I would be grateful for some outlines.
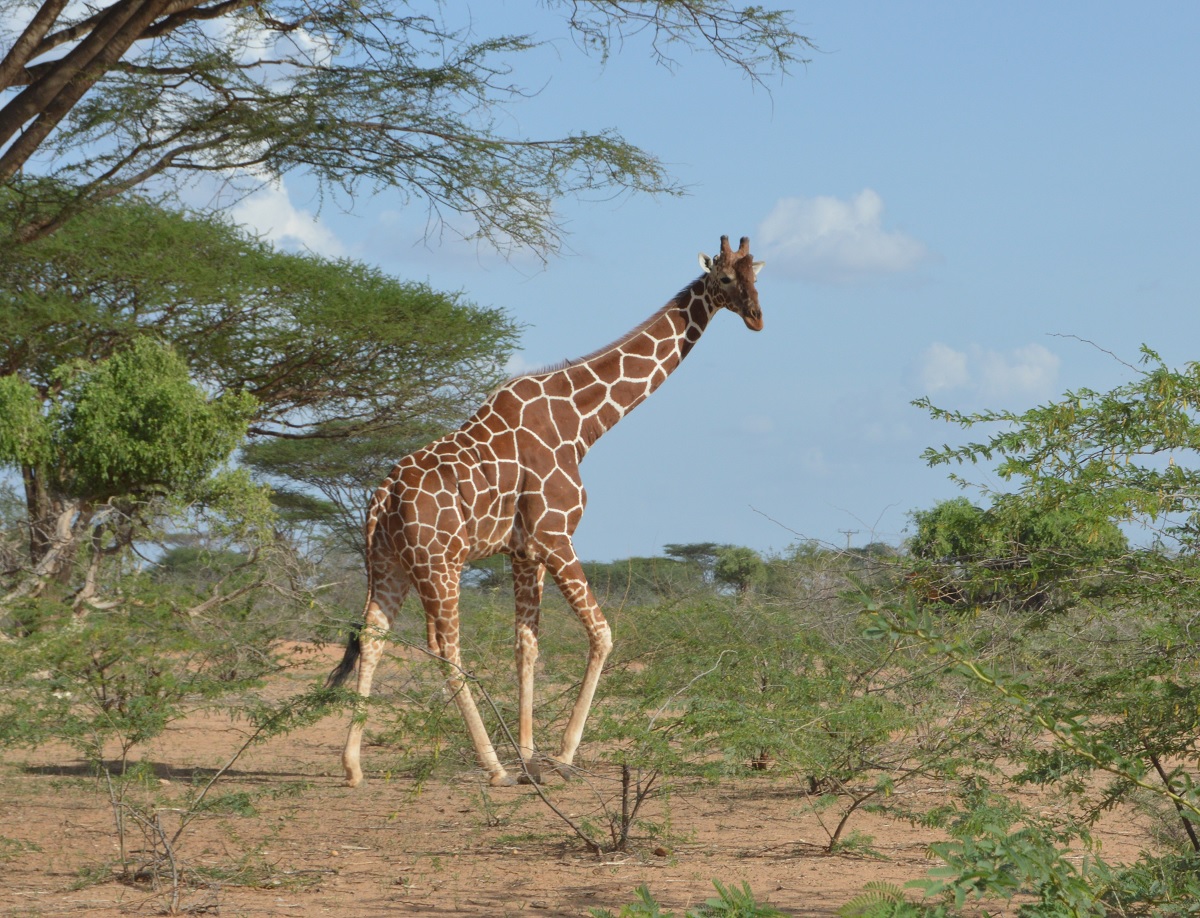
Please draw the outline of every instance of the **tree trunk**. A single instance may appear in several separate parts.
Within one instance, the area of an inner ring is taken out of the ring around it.
[[[35,469],[27,468],[22,471],[26,489],[26,501],[29,514],[29,566],[6,593],[0,596],[0,618],[11,602],[39,596],[50,582],[66,583],[72,578],[74,561],[77,552],[79,532],[84,529],[91,514],[88,507],[81,501],[51,495]]]
[[[76,553],[78,532],[86,510],[80,502],[52,493],[46,483],[48,477],[42,469],[35,467],[26,467],[22,469],[29,525],[29,556],[32,569],[43,572],[42,576],[64,583],[70,579],[72,564]]]

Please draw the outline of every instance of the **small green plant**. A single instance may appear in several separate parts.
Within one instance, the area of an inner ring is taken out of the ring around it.
[[[341,703],[336,693],[317,688],[273,702],[258,700],[252,692],[264,676],[279,669],[284,663],[270,652],[245,653],[245,646],[268,646],[260,630],[266,625],[251,618],[214,620],[175,614],[167,604],[146,602],[115,613],[96,610],[82,620],[39,620],[38,626],[17,640],[0,644],[0,668],[12,674],[10,690],[0,704],[0,739],[12,745],[35,747],[51,741],[65,742],[90,766],[108,797],[117,847],[116,879],[161,894],[167,911],[177,913],[188,890],[206,882],[180,855],[180,842],[195,819],[257,816],[253,792],[220,789],[220,781],[248,748],[323,717]],[[244,727],[244,742],[216,772],[184,789],[160,783],[151,764],[132,755],[133,751],[193,711],[222,708]],[[80,882],[111,881],[115,873],[109,864],[83,870]],[[286,792],[298,792],[295,783]]]
[[[252,817],[258,815],[253,802],[253,795],[243,791],[238,791],[211,796],[197,805],[195,811],[210,814],[235,815],[245,817]]]
[[[26,853],[42,851],[39,846],[32,842],[0,836],[0,864],[8,863],[17,859]]]
[[[1008,902],[1021,895],[1035,899],[1021,903],[1017,913],[1024,918],[1102,918],[1108,911],[1098,902],[1097,891],[1106,885],[1110,870],[1095,856],[1075,860],[1068,857],[1068,844],[1087,832],[1055,825],[1028,812],[1022,812],[1022,825],[986,821],[971,833],[929,846],[931,851],[945,862],[945,866],[930,870],[928,879],[912,883],[931,896],[947,896],[960,911],[970,899],[1002,899]]]
[[[840,908],[837,913],[840,918],[945,918],[948,914],[945,908],[941,906],[932,907],[915,903],[909,900],[902,889],[896,885],[880,881],[866,883],[862,893]]]
[[[591,909],[590,914],[595,918],[674,918],[670,913],[663,912],[660,905],[653,897],[647,885],[641,884],[635,891],[636,901],[622,906],[616,914],[609,910],[597,909]]]
[[[707,899],[705,903],[685,913],[685,918],[783,918],[784,913],[770,906],[758,903],[748,884],[743,883],[742,888],[727,887],[714,878],[713,883],[718,895]],[[635,891],[636,901],[621,907],[620,911],[615,914],[609,910],[593,909],[589,912],[595,918],[675,918],[674,913],[663,911],[646,885],[642,884]]]
[[[758,903],[747,883],[743,883],[741,889],[726,887],[715,878],[712,882],[718,893],[716,897],[709,898],[703,905],[689,913],[689,918],[693,915],[697,918],[778,918],[782,918],[784,913],[767,905]]]

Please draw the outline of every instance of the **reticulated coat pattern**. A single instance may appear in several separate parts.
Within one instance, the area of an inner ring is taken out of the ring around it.
[[[448,684],[467,726],[480,762],[493,786],[514,783],[489,739],[461,667],[458,609],[461,573],[467,562],[503,552],[511,558],[515,593],[516,667],[518,671],[520,778],[536,780],[541,776],[533,741],[533,688],[543,581],[547,570],[585,628],[590,646],[582,684],[552,766],[565,775],[572,766],[599,678],[612,644],[610,629],[588,584],[571,540],[587,503],[578,468],[589,448],[608,430],[659,387],[695,345],[719,308],[730,309],[756,332],[763,326],[755,280],[762,263],[753,261],[746,237],[735,252],[723,236],[718,256],[699,256],[704,273],[640,326],[613,343],[585,357],[505,382],[460,428],[400,460],[371,498],[366,524],[368,592],[363,629],[351,637],[345,660],[330,680],[339,683],[358,660],[358,694],[367,697],[390,627],[408,593],[415,592],[425,610],[429,651],[447,663]],[[363,719],[353,720],[342,757],[349,786],[362,781],[360,754]]]

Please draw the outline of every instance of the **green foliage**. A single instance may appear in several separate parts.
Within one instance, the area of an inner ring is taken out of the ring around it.
[[[731,587],[739,594],[747,594],[755,584],[763,579],[765,572],[765,565],[758,553],[748,547],[734,546],[726,546],[719,550],[713,570],[713,577],[717,583]]]
[[[303,548],[351,555],[360,541],[363,493],[375,485],[398,448],[453,426],[494,385],[517,330],[504,313],[395,279],[361,264],[279,253],[215,217],[169,212],[146,200],[125,198],[89,210],[54,235],[14,249],[0,264],[0,462],[21,468],[26,518],[11,519],[27,536],[29,565],[4,565],[15,577],[0,593],[11,604],[52,591],[81,607],[110,597],[134,546],[169,538],[171,528],[204,529],[207,537],[282,554],[276,516],[261,481],[276,486],[287,526]],[[18,193],[0,188],[0,204],[19,205]],[[242,469],[229,469],[224,463],[239,446]],[[293,569],[285,579],[288,590],[306,581]]]
[[[713,780],[765,772],[796,781],[797,796],[825,827],[828,852],[865,843],[851,831],[852,816],[866,806],[888,806],[898,786],[921,775],[951,775],[971,753],[978,724],[956,723],[952,717],[932,730],[927,711],[939,696],[937,677],[923,663],[847,631],[827,628],[831,601],[816,602],[810,607],[746,601],[720,594],[696,595],[685,601],[625,609],[602,695],[589,724],[589,741],[599,745],[602,757],[643,777],[660,776],[665,786],[687,775]]]
[[[7,864],[18,859],[27,852],[37,852],[42,850],[39,846],[31,842],[0,836],[0,864]]]
[[[45,418],[41,412],[41,401],[36,391],[17,375],[0,376],[0,465],[39,465],[48,461],[52,453],[50,430]]]
[[[865,884],[864,891],[837,910],[838,918],[945,918],[947,910],[940,906],[930,906],[914,903],[908,899],[902,889],[886,882],[875,881]]]
[[[632,557],[612,562],[585,562],[584,569],[589,583],[606,607],[616,604],[631,604],[642,605],[659,601],[670,601],[705,588],[702,572],[696,565],[675,559],[658,557]]]
[[[1054,823],[986,790],[968,786],[963,807],[929,813],[931,823],[951,827],[954,841],[932,847],[948,866],[932,871],[928,891],[951,895],[959,908],[969,896],[1013,898],[1018,895],[1037,895],[1039,905],[1025,915],[1104,915],[1100,901],[1134,901],[1143,894],[1143,879],[1160,875],[1151,868],[1157,859],[1146,857],[1126,871],[1118,873],[1094,857],[1078,863],[1067,857],[1068,846],[1089,844],[1088,826],[1110,808],[1146,795],[1167,803],[1171,818],[1188,831],[1179,833],[1178,852],[1188,859],[1197,855],[1194,827],[1200,820],[1200,799],[1194,775],[1186,765],[1197,758],[1197,691],[1194,664],[1155,649],[1146,639],[1150,631],[1129,631],[1128,613],[1080,632],[1083,639],[1064,644],[1035,630],[1003,647],[1004,666],[980,659],[977,637],[948,630],[965,631],[962,624],[938,622],[913,605],[876,607],[867,633],[893,642],[899,635],[913,642],[979,691],[1000,701],[1007,710],[1008,728],[996,733],[996,754],[1021,765],[1012,782],[1051,789],[1061,803],[1072,803],[1074,818]],[[1159,903],[1189,902],[1193,880],[1183,874],[1155,888]],[[1014,658],[1024,664],[1014,672]],[[1151,631],[1163,634],[1157,621]]]
[[[193,882],[208,891],[204,871],[219,871],[228,882],[261,880],[261,870],[247,870],[249,853],[232,870],[207,858],[204,867],[188,864],[182,840],[195,820],[213,820],[226,826],[230,817],[257,818],[256,799],[265,791],[224,790],[220,780],[249,748],[314,722],[343,707],[341,696],[321,687],[267,700],[255,696],[263,678],[288,665],[281,653],[271,648],[275,622],[249,609],[215,618],[177,613],[172,607],[168,582],[149,576],[129,582],[141,588],[118,614],[95,611],[80,619],[56,604],[45,604],[43,617],[26,634],[0,644],[0,671],[7,673],[7,690],[0,700],[0,741],[10,747],[63,743],[89,765],[99,780],[93,785],[108,795],[113,814],[118,876],[128,883],[148,881],[169,913],[179,913],[182,898]],[[199,712],[224,715],[237,723],[244,741],[212,774],[196,774],[190,787],[160,782],[143,749],[173,722]],[[177,557],[165,566],[179,574],[197,563],[197,557]],[[87,878],[109,882],[115,874],[107,862],[99,870],[85,869]],[[223,555],[219,560],[236,570],[236,560]],[[0,845],[0,861],[6,853],[20,855]],[[275,791],[294,794],[295,785]]]
[[[1200,915],[1200,855],[1192,852],[1187,854],[1171,854],[1163,856],[1142,856],[1134,865],[1121,869],[1114,869],[1111,881],[1103,891],[1102,903],[1109,908],[1110,914],[1151,915],[1161,918],[1178,918]]]
[[[253,795],[244,791],[238,791],[210,796],[201,803],[195,806],[195,811],[199,813],[227,815],[234,815],[244,817],[253,817],[259,814],[253,803]]]
[[[980,834],[960,841],[936,843],[930,849],[947,864],[929,871],[931,880],[920,883],[930,895],[945,893],[951,897],[957,910],[973,897],[1011,899],[1020,893],[1035,896],[1034,903],[1021,903],[1018,913],[1023,918],[1082,918],[1093,915],[1102,918],[1108,911],[1095,899],[1095,879],[1067,860],[1059,839],[1048,837],[1036,829],[1027,827],[1008,832],[988,826]],[[1085,868],[1096,869],[1085,862]]]
[[[741,889],[726,887],[715,878],[712,882],[718,893],[717,897],[709,898],[704,905],[692,912],[695,918],[782,918],[783,913],[769,906],[757,902],[747,883],[743,883]]]
[[[1126,557],[1129,548],[1125,535],[1113,522],[1097,516],[1091,508],[1079,503],[1071,507],[1048,507],[1017,495],[1000,495],[984,510],[961,497],[939,503],[931,509],[910,514],[916,531],[908,542],[911,558],[907,575],[910,584],[924,599],[957,605],[1004,602],[1019,608],[1041,608],[1052,602],[1060,607],[1105,587],[1105,581],[1096,573]]]
[[[51,606],[25,637],[0,644],[0,667],[9,675],[10,689],[0,707],[0,736],[7,744],[34,747],[56,739],[73,747],[89,762],[102,762],[107,745],[115,741],[123,757],[135,746],[155,736],[185,712],[252,687],[276,665],[270,655],[244,653],[244,642],[265,646],[263,636],[251,622],[238,627],[228,621],[217,623],[174,614],[161,603],[132,603],[118,614],[95,613],[79,621]]]
[[[748,885],[744,883],[740,889],[726,886],[714,879],[713,884],[719,895],[709,898],[704,904],[685,913],[685,918],[778,918],[786,914],[766,905],[758,903]],[[589,912],[596,918],[673,918],[674,913],[663,911],[646,885],[642,884],[635,891],[637,898],[635,902],[622,907],[616,915],[607,910],[593,909]]]
[[[212,395],[248,391],[259,403],[253,421],[262,433],[320,433],[324,439],[401,431],[401,440],[455,423],[491,389],[516,338],[517,327],[499,310],[477,307],[456,294],[438,293],[424,284],[403,282],[362,263],[279,252],[215,216],[165,210],[150,201],[127,197],[88,211],[53,236],[10,252],[0,269],[0,374],[18,373],[47,398],[63,366],[94,363],[129,348],[134,338],[150,336],[171,345],[188,366],[193,379]],[[0,202],[13,194],[0,188]]]
[[[981,424],[999,424],[1005,429],[984,441],[925,451],[930,464],[959,464],[997,461],[996,472],[1005,480],[1015,481],[1036,506],[1086,511],[1089,521],[1142,522],[1186,548],[1200,536],[1200,471],[1183,464],[1200,449],[1200,424],[1196,423],[1200,400],[1200,363],[1190,363],[1177,371],[1166,366],[1155,352],[1143,346],[1142,367],[1135,380],[1104,394],[1085,389],[1067,393],[1060,401],[1023,412],[992,411],[969,415],[933,407],[926,399],[917,403],[937,418],[968,428]]]
[[[929,814],[925,823],[946,828],[952,839],[932,844],[929,849],[946,864],[929,872],[929,879],[910,883],[930,896],[944,897],[959,911],[970,900],[1023,898],[1017,913],[1023,918],[1103,916],[1107,911],[1097,902],[1097,892],[1108,884],[1109,868],[1091,852],[1095,846],[1085,824],[1068,819],[1058,820],[993,791],[984,781],[965,782],[955,805],[947,805]],[[1087,852],[1083,857],[1067,855],[1072,844]]]
[[[957,560],[985,557],[991,540],[985,530],[986,514],[982,509],[972,504],[965,498],[960,497],[941,502],[929,511],[914,511],[911,515],[916,530],[909,542],[910,549],[917,558],[936,560],[941,559]]]
[[[63,491],[95,501],[148,492],[191,494],[240,443],[258,404],[248,393],[232,392],[212,401],[191,381],[186,363],[170,348],[145,337],[134,339],[129,348],[93,365],[75,366],[62,374],[65,378],[52,420],[56,445],[65,471]]]
[[[663,545],[663,554],[670,558],[695,565],[701,569],[707,576],[711,576],[712,569],[716,562],[719,551],[727,546],[712,542],[702,542],[698,543],[675,543]]]
[[[1200,687],[1195,628],[1200,472],[1193,467],[1200,436],[1200,365],[1172,370],[1146,348],[1136,379],[1105,394],[1084,389],[1023,413],[998,411],[967,415],[919,403],[935,416],[964,427],[998,423],[1002,429],[985,440],[926,452],[931,464],[997,462],[996,472],[1015,487],[982,510],[962,498],[916,514],[907,596],[868,602],[867,634],[894,646],[902,640],[961,683],[970,708],[991,706],[990,757],[1009,767],[990,771],[1000,788],[981,783],[986,767],[966,774],[957,803],[922,817],[952,835],[931,849],[945,862],[923,886],[958,908],[977,898],[1008,900],[1027,917],[1195,913],[1200,789],[1194,764],[1200,759]],[[1152,822],[1154,847],[1121,869],[1106,864],[1091,854],[1090,829],[1103,814],[1117,807],[1139,808]],[[1055,797],[1058,818],[1019,804],[1028,786]],[[975,615],[935,618],[932,600],[972,604]],[[1120,527],[1150,531],[1153,541],[1131,550]],[[1053,598],[1055,616],[1041,615],[1041,597]]]
[[[477,307],[456,294],[442,294],[423,284],[402,282],[362,263],[281,253],[215,217],[167,211],[146,200],[119,199],[87,211],[53,236],[16,249],[0,268],[0,374],[17,374],[37,392],[42,417],[70,420],[78,435],[36,455],[78,493],[106,495],[145,481],[175,481],[183,470],[162,460],[227,445],[231,419],[246,418],[255,437],[242,456],[247,466],[276,485],[297,523],[315,521],[357,534],[364,492],[375,485],[399,450],[453,427],[496,384],[518,329],[500,310]],[[16,419],[30,415],[29,392],[11,381],[0,386],[0,399],[26,408],[0,427],[0,462],[37,447],[39,427]],[[147,337],[174,351],[197,391],[187,390],[179,367],[166,357],[154,358]],[[198,391],[213,396],[207,413],[197,408]],[[141,372],[154,389],[130,386]],[[104,435],[115,428],[123,438],[111,443]],[[179,444],[166,452],[154,443]]]
[[[257,548],[272,541],[275,537],[274,527],[277,521],[270,488],[255,481],[248,470],[243,468],[224,468],[200,482],[192,492],[177,492],[172,495],[172,501],[179,513],[203,514],[207,535],[213,539],[232,540],[238,544]],[[188,502],[186,506],[179,506],[184,500]]]
[[[766,564],[754,549],[714,543],[690,543],[683,545],[668,545],[664,547],[665,557],[633,557],[605,563],[585,562],[585,572],[594,590],[610,603],[614,601],[643,605],[712,589],[713,585],[731,588],[738,593],[745,593],[766,579]]]

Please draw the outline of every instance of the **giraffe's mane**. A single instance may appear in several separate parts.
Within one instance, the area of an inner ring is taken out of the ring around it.
[[[686,301],[689,297],[694,282],[684,287],[660,309],[626,333],[608,344],[580,357],[565,359],[533,371],[516,374],[508,379],[505,384],[510,383],[518,379],[539,376],[557,372],[585,363],[627,343],[642,333],[668,311]]]

